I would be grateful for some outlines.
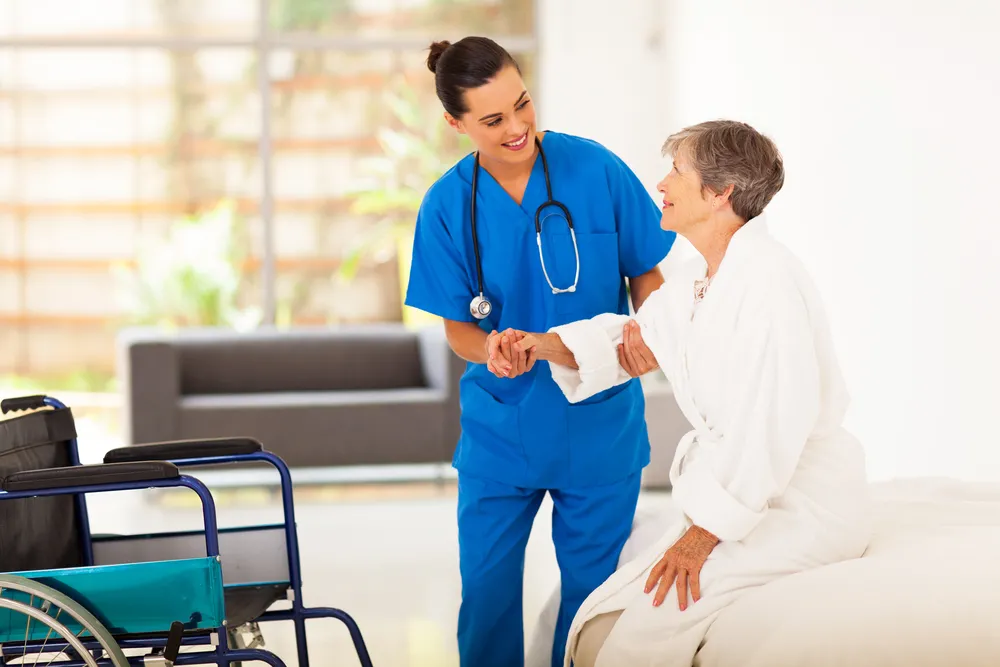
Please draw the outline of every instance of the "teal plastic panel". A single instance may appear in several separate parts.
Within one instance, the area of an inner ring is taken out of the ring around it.
[[[10,573],[35,580],[58,590],[84,606],[115,635],[166,632],[173,621],[180,621],[188,630],[220,627],[225,617],[221,563],[214,558],[203,558],[16,573]],[[0,609],[0,642],[24,640],[28,617],[12,610]],[[43,640],[49,630],[34,619],[31,623],[31,639]],[[29,603],[30,596],[5,589],[3,597]],[[79,632],[81,627],[69,624],[71,632]],[[65,623],[67,618],[61,615],[58,620]],[[36,598],[34,607],[41,606]]]

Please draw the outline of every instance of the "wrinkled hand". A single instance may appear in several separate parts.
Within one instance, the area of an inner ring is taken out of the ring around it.
[[[536,356],[533,349],[522,350],[515,345],[522,340],[525,333],[509,328],[501,333],[494,331],[487,336],[487,368],[498,377],[511,379],[530,371],[535,364]]]
[[[519,331],[516,333],[520,334],[520,339],[514,344],[513,348],[515,351],[532,352],[536,354],[541,341],[541,340],[538,334]]]
[[[691,598],[695,603],[701,598],[700,583],[700,572],[705,562],[720,540],[708,531],[693,525],[675,544],[666,551],[663,557],[652,569],[646,583],[645,590],[646,595],[659,583],[654,599],[653,606],[659,606],[663,602],[671,586],[676,579],[679,609],[685,611],[688,603],[688,588],[690,583]]]
[[[631,377],[636,378],[658,368],[659,364],[655,357],[642,338],[641,329],[634,320],[630,320],[623,328],[623,338],[622,343],[618,345],[618,355],[620,364]]]

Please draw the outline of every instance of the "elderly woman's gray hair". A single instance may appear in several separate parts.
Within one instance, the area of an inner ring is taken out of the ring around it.
[[[682,150],[700,176],[703,186],[719,195],[730,185],[734,186],[730,201],[734,212],[746,222],[757,217],[783,185],[784,177],[782,157],[774,143],[745,123],[726,120],[716,120],[688,127],[670,136],[663,146],[663,154],[673,156]]]

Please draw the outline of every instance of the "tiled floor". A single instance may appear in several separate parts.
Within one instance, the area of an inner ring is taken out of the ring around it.
[[[376,667],[449,667],[458,665],[455,632],[460,595],[454,487],[452,483],[371,487],[304,487],[295,491],[306,604],[341,607],[352,614],[361,626]],[[160,495],[148,491],[113,494],[90,498],[91,520],[95,532],[137,533],[151,531],[200,528],[201,516],[192,493],[183,491]],[[540,511],[529,542],[525,578],[525,632],[530,637],[533,623],[557,579],[558,572],[550,539],[550,505],[547,500]],[[220,526],[248,525],[281,521],[281,508],[269,491],[260,489],[220,489],[215,492]],[[357,665],[346,631],[334,621],[319,620],[309,623],[311,664],[320,666]],[[289,625],[281,624],[264,628],[267,645],[292,667],[296,665],[294,639]],[[669,502],[662,493],[643,496],[642,506]]]

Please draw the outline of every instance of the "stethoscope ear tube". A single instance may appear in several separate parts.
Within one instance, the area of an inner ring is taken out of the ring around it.
[[[573,284],[566,288],[556,288],[552,283],[548,275],[542,253],[542,244],[540,232],[536,233],[536,239],[542,270],[548,284],[553,294],[570,293],[575,292],[579,280],[580,266],[578,246],[576,241],[574,229],[570,226],[570,233],[574,248],[576,260],[576,272]]]
[[[482,266],[476,226],[476,213],[477,183],[479,168],[479,156],[478,151],[475,156],[475,162],[472,177],[472,189],[470,207],[472,235],[478,282],[478,294],[470,304],[470,311],[474,318],[482,320],[486,318],[492,310],[491,304],[488,299],[484,296]]]

